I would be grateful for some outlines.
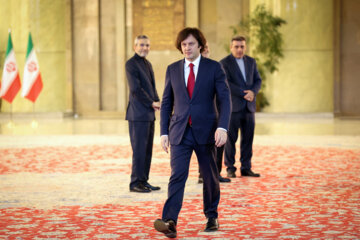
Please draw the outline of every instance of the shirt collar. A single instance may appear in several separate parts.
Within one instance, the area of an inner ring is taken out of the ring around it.
[[[188,67],[190,63],[192,63],[196,66],[197,66],[198,68],[201,57],[201,54],[199,54],[199,56],[192,62],[191,62],[185,58],[185,67]]]
[[[135,52],[135,57],[139,59],[145,59],[145,57],[142,57],[136,53]]]

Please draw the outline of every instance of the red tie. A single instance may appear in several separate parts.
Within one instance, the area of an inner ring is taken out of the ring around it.
[[[193,69],[194,64],[190,63],[189,65],[190,69],[190,72],[188,77],[187,88],[190,99],[192,98],[193,91],[195,83],[195,75]],[[189,119],[189,123],[190,125],[192,124],[191,117],[190,115]]]

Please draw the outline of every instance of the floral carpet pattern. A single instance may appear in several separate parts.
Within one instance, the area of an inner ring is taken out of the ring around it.
[[[145,194],[129,192],[128,185],[130,177],[131,159],[131,150],[127,137],[104,136],[100,137],[58,136],[25,138],[27,137],[8,138],[0,136],[0,239],[167,239],[153,229],[153,221],[161,216],[162,207],[166,198],[169,175],[169,155],[162,151],[156,138],[149,183],[161,186],[161,190]],[[178,239],[360,239],[360,142],[358,137],[342,140],[292,138],[278,139],[267,136],[256,136],[257,141],[254,146],[253,171],[261,173],[261,178],[246,178],[238,176],[229,183],[221,183],[221,199],[219,207],[220,231],[209,233],[203,231],[206,220],[202,211],[202,185],[197,183],[198,168],[195,155],[193,157],[182,210],[178,220]]]

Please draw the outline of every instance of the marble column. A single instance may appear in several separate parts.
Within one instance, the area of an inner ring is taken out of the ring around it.
[[[73,61],[74,93],[74,111],[80,115],[87,112],[96,112],[100,110],[100,49],[100,45],[99,41],[100,37],[99,30],[99,0],[73,0],[72,11],[73,9]]]

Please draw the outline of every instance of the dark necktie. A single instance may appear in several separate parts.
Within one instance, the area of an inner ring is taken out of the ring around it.
[[[193,69],[194,64],[190,63],[189,66],[190,68],[190,72],[188,77],[187,88],[190,99],[192,98],[193,90],[194,90],[195,80],[195,75]],[[190,125],[192,124],[191,117],[190,115],[189,119],[189,123]]]

